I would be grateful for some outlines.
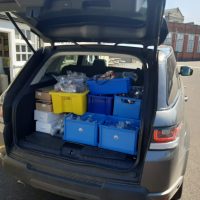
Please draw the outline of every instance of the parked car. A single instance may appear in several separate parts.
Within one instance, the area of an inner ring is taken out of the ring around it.
[[[130,200],[136,199],[140,200],[149,199],[160,200],[179,199],[181,195],[189,150],[189,134],[184,112],[184,89],[179,76],[192,76],[192,69],[186,66],[179,70],[176,65],[176,61],[172,47],[158,46],[165,40],[167,33],[167,29],[163,14],[165,6],[165,0],[126,0],[122,1],[114,0],[95,1],[91,0],[63,1],[34,1],[22,0],[17,2],[13,1],[0,1],[0,11],[11,11],[30,25],[33,31],[46,41],[51,42],[52,46],[36,50],[15,80],[1,97],[1,117],[0,130],[1,154],[0,158],[3,169],[31,186],[73,199]],[[134,72],[137,76],[136,85],[144,88],[139,129],[139,137],[137,143],[137,155],[132,156],[117,152],[101,150],[84,145],[66,144],[60,139],[43,134],[37,134],[35,130],[34,112],[35,106],[35,90],[56,83],[52,75],[64,74],[68,71],[83,72],[90,77],[96,74],[101,74],[111,70],[115,72]],[[121,62],[121,67],[107,66],[102,56],[114,58],[123,58],[137,59],[141,64],[140,68],[134,67],[130,69],[130,62],[127,69],[123,67],[125,63]],[[95,62],[90,65],[84,61],[91,55],[95,55]],[[74,42],[64,46],[56,46],[54,42]],[[7,13],[8,17],[13,21],[12,15]]]

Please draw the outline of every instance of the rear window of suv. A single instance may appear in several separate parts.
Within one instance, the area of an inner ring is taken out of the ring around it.
[[[143,66],[143,64],[141,60],[135,56],[123,54],[110,53],[86,52],[61,52],[54,55],[45,63],[36,76],[33,81],[31,85],[36,84],[42,80],[45,79],[46,76],[49,77],[52,75],[63,75],[67,74],[67,71],[74,71],[86,73],[88,77],[92,76],[94,74],[101,74],[101,71],[108,71],[114,69],[120,68],[121,72],[124,69],[129,69],[142,70]],[[99,70],[102,69],[104,70]]]
[[[101,67],[112,67],[130,69],[138,69],[136,68],[142,69],[143,64],[142,63],[137,57],[127,55],[115,54],[109,54],[104,53],[100,54],[83,54],[75,55],[77,54],[59,55],[54,57],[48,65],[46,72],[47,73],[54,73],[58,74],[62,73],[64,67],[67,71],[68,65],[70,69],[70,67],[78,67],[85,66],[83,67],[90,66],[94,66],[96,60],[101,60],[102,63],[106,63],[104,64],[106,65]]]

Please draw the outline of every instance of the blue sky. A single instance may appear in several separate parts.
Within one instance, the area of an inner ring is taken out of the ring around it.
[[[185,18],[185,22],[195,22],[195,23],[200,25],[200,0],[165,0],[167,1],[166,8],[172,8],[179,7],[181,11]]]

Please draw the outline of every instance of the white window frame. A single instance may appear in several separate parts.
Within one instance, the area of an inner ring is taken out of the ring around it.
[[[200,36],[199,34],[198,42],[197,53],[200,53]]]
[[[164,44],[170,46],[172,46],[172,42],[173,34],[172,32],[169,32],[165,40]]]
[[[28,42],[32,41],[33,43],[34,35],[31,31],[30,29],[26,29],[22,28],[21,30],[25,36],[26,38],[27,36],[27,39],[30,41]],[[18,40],[23,40],[22,36],[20,34],[17,30],[16,28],[15,30],[15,39]],[[30,35],[30,36],[28,39],[28,32]]]
[[[24,40],[16,29],[14,30],[15,34],[15,50],[16,54],[15,59],[15,65],[19,67],[23,67],[24,65],[33,53],[29,48]],[[24,34],[29,40],[29,43],[34,47],[32,48],[38,49],[39,45],[38,42],[38,38],[35,34],[31,32],[30,27],[24,24],[18,24],[21,30]],[[20,51],[17,52],[17,45],[21,46],[20,47]],[[22,46],[26,46],[24,52],[22,52]],[[17,58],[18,55],[18,60]],[[24,58],[23,60],[21,59]]]
[[[16,62],[26,62],[30,57],[33,53],[31,52],[33,51],[28,51],[29,49],[27,45],[23,43],[24,44],[20,43],[22,44],[16,43]],[[22,51],[22,47],[25,46],[25,51]],[[22,59],[24,54],[26,58],[25,60]],[[17,56],[20,56],[20,60],[17,59]],[[17,46],[19,46],[19,51],[17,51]]]
[[[188,34],[188,40],[187,47],[187,51],[188,53],[192,53],[194,50],[195,34]]]
[[[175,51],[178,52],[182,52],[183,51],[184,37],[184,33],[177,33],[176,36],[176,46]]]

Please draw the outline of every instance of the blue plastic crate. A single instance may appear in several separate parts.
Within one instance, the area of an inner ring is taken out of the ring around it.
[[[104,122],[106,116],[98,114],[90,113],[86,113],[86,114],[80,117],[81,116],[77,117],[80,119],[68,119],[68,116],[65,117],[64,126],[64,135],[63,139],[66,141],[82,144],[92,145],[93,146],[97,146],[98,144],[98,125]],[[90,119],[92,120],[87,120]]]
[[[118,118],[114,117],[110,117],[104,122],[105,123],[100,125],[99,142],[99,147],[102,148],[120,152],[132,155],[137,155],[137,150],[138,138],[139,130],[138,125],[139,127],[139,121],[135,121],[127,119]],[[127,122],[131,123],[132,128],[131,129],[127,129],[116,127],[116,123],[118,123],[119,122]]]
[[[89,94],[88,97],[88,112],[94,113],[98,113],[108,115],[112,115],[113,111],[113,98],[114,100],[113,96],[101,96],[93,95]]]
[[[116,79],[104,80],[88,80],[87,83],[88,86],[91,94],[113,94],[128,93],[130,91],[131,87],[131,79],[129,78],[114,78]]]
[[[136,99],[127,97],[117,96],[117,94],[114,98],[114,108],[113,115],[117,116],[122,117],[133,119],[140,119],[141,101],[140,99]]]

